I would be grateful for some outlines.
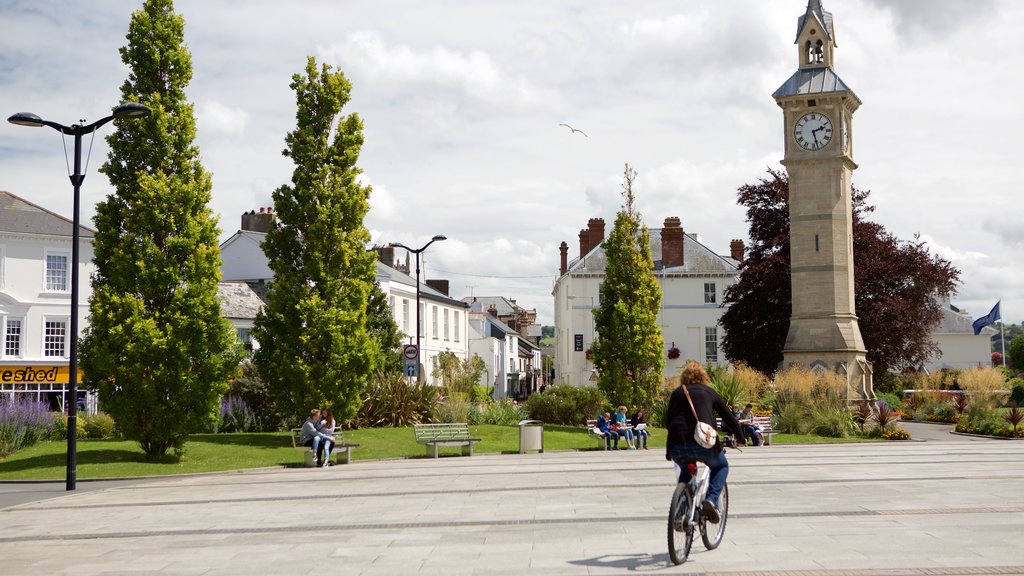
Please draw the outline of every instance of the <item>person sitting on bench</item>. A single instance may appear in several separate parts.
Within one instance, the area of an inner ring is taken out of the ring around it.
[[[309,418],[304,423],[301,430],[300,440],[304,446],[310,446],[314,454],[313,462],[315,466],[327,467],[330,462],[330,457],[331,451],[334,445],[334,437],[322,431],[321,428],[323,425],[321,417],[321,411],[316,408],[311,410]]]

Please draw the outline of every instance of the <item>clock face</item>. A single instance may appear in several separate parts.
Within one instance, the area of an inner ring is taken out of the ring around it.
[[[813,151],[822,149],[831,141],[833,134],[833,127],[831,122],[828,117],[820,113],[814,112],[803,115],[798,119],[794,127],[794,137],[797,143],[804,149]]]

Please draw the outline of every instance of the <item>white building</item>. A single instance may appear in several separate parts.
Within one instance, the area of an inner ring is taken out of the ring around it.
[[[983,328],[977,336],[972,328],[973,318],[951,304],[950,300],[947,298],[941,301],[944,316],[941,323],[930,335],[941,350],[939,355],[930,359],[924,368],[929,372],[936,372],[945,369],[955,369],[960,370],[978,367],[991,367],[991,337],[997,331],[990,327]]]
[[[471,355],[479,356],[484,362],[486,371],[480,384],[495,387],[491,397],[497,400],[516,396],[520,375],[518,359],[519,353],[518,347],[519,337],[516,331],[498,319],[495,315],[481,309],[480,303],[473,303],[470,308],[470,327],[471,333],[468,350]]]
[[[69,368],[71,284],[72,244],[73,222],[67,219],[7,192],[0,192],[0,327],[4,339],[0,359],[0,394],[26,396],[49,402],[54,410],[66,405]],[[94,230],[80,225],[78,337],[85,330],[91,288]],[[79,404],[91,412],[95,410],[95,398],[80,389]]]
[[[469,305],[449,297],[444,291],[444,282],[438,282],[433,285],[420,283],[420,376],[427,381],[436,384],[433,372],[437,365],[437,356],[443,352],[451,352],[462,361],[467,358],[469,337]],[[220,246],[222,261],[222,279],[226,282],[245,282],[252,286],[272,281],[273,275],[261,246],[274,217],[272,209],[242,214],[242,228]],[[388,298],[388,302],[399,331],[404,334],[406,343],[415,343],[417,326],[416,301],[416,280],[403,271],[377,260],[376,266],[376,280]],[[393,249],[380,249],[380,258],[394,264]],[[230,318],[238,330],[246,328],[245,318]],[[239,338],[246,339],[240,331]],[[250,317],[248,327],[252,325]]]
[[[702,244],[698,236],[684,233],[678,218],[665,218],[663,228],[649,229],[654,273],[664,295],[658,317],[665,343],[665,377],[677,374],[688,359],[724,365],[728,362],[719,348],[723,334],[718,324],[723,311],[722,304],[724,290],[737,281],[737,267],[743,256],[743,243],[737,239],[731,242],[731,256],[721,256]],[[556,338],[555,351],[555,384],[593,385],[597,378],[593,364],[587,356],[595,337],[593,311],[599,304],[599,288],[605,276],[606,257],[601,247],[605,225],[603,219],[590,219],[588,228],[580,231],[580,257],[570,262],[566,242],[561,244],[560,276],[554,286]],[[673,346],[680,352],[676,359],[668,359],[668,353]]]

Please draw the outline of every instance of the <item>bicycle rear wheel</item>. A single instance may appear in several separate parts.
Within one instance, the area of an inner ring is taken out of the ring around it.
[[[728,516],[728,488],[726,484],[723,489],[719,497],[719,503],[720,521],[716,523],[709,522],[702,514],[699,524],[702,539],[705,546],[708,550],[712,550],[718,547],[722,540],[724,533]]]
[[[691,519],[688,515],[691,508],[692,497],[689,483],[678,483],[672,497],[668,519],[668,545],[670,557],[673,564],[678,565],[686,561],[691,549],[694,535]]]

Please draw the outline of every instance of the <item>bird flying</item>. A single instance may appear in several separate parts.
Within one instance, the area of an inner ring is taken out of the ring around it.
[[[565,123],[560,123],[559,126],[564,126],[568,128],[573,132],[571,133],[579,133],[586,137],[588,137],[588,135],[583,131],[575,128]]]

